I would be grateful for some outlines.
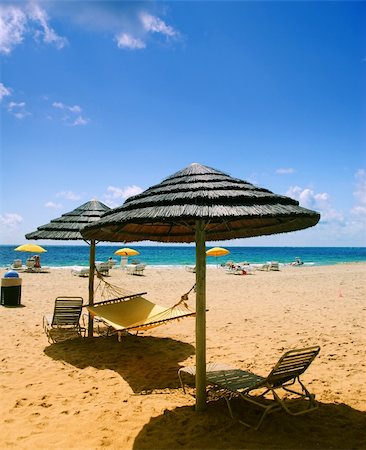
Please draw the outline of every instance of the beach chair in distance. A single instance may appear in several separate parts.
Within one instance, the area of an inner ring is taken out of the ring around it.
[[[109,275],[110,266],[108,262],[102,262],[98,263],[95,263],[95,267],[98,272],[103,275]]]
[[[80,319],[83,306],[83,297],[71,297],[65,296],[63,297],[56,297],[53,314],[48,314],[43,316],[43,328],[50,342],[54,341],[52,331],[60,331],[72,334],[83,335],[85,334],[85,328],[80,326]]]
[[[244,371],[240,369],[223,368],[217,363],[216,368],[213,364],[208,369],[206,374],[207,384],[212,385],[216,391],[222,392],[226,401],[231,417],[234,418],[234,416],[230,402],[234,394],[242,399],[264,410],[259,419],[258,423],[254,426],[243,420],[238,421],[244,425],[258,430],[267,415],[281,408],[291,415],[297,416],[314,410],[319,407],[315,401],[315,395],[311,394],[300,379],[300,375],[304,373],[318,354],[320,350],[320,346],[308,347],[310,348],[295,349],[285,352],[266,378],[248,371]],[[294,398],[305,400],[308,405],[298,410],[288,406],[290,401],[284,399],[284,396],[280,394],[280,390],[292,394]],[[191,375],[195,375],[195,367],[182,367],[178,373],[184,391],[182,380],[182,371]],[[268,393],[272,393],[273,401],[263,397]],[[259,395],[252,395],[252,391],[264,391]],[[292,387],[296,384],[299,387]]]
[[[256,270],[263,271],[268,271],[270,267],[270,264],[268,263],[266,263],[260,266],[258,266]]]
[[[269,269],[267,269],[273,271],[277,271],[281,270],[279,268],[279,263],[277,261],[273,261],[269,263]]]
[[[135,264],[133,264],[126,266],[127,268],[127,274],[132,275],[137,275],[142,276],[146,266],[146,264],[140,264],[142,263],[134,265]]]
[[[15,259],[12,264],[11,267],[11,269],[22,269],[22,263],[21,259]]]
[[[75,276],[84,277],[89,277],[89,267],[84,267],[86,268],[75,268],[71,270],[71,274]]]

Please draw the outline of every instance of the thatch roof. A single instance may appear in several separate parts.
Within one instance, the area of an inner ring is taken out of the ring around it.
[[[26,239],[70,240],[84,240],[85,238],[81,235],[80,230],[86,225],[98,221],[103,214],[110,210],[110,208],[104,204],[95,200],[87,202],[70,212],[64,214],[60,217],[51,221],[50,223],[38,227],[36,231],[26,234]]]
[[[165,242],[193,242],[195,238],[195,223],[197,219],[204,219],[206,223],[205,232],[207,240],[213,241],[248,237],[293,231],[313,226],[319,221],[320,215],[316,212],[299,206],[297,201],[285,196],[277,195],[270,191],[211,168],[194,163],[138,195],[128,198],[122,206],[111,210],[97,223],[86,226],[82,233],[85,238],[106,241],[123,241],[128,242],[146,240]]]

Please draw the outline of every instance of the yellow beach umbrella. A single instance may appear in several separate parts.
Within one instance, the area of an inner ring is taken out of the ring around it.
[[[24,244],[20,246],[19,246],[13,250],[18,251],[29,252],[36,253],[40,253],[47,252],[47,250],[46,250],[40,246],[35,244]]]
[[[206,251],[206,255],[209,256],[213,256],[217,258],[217,257],[226,255],[230,253],[230,251],[224,248],[219,247],[215,247]],[[219,266],[218,263],[217,265]]]
[[[122,248],[114,252],[115,255],[124,256],[126,257],[139,255],[141,253],[136,250],[129,248]]]
[[[131,256],[135,256],[141,254],[138,251],[130,248],[122,248],[114,252],[114,254],[121,256],[121,259],[120,265],[123,270],[128,262],[128,257]]]
[[[230,253],[230,251],[224,248],[219,247],[215,247],[206,251],[206,255],[211,256],[216,256],[214,257],[222,256],[226,255]]]

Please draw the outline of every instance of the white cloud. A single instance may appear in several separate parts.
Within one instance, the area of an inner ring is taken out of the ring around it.
[[[321,216],[320,223],[324,225],[327,224],[337,224],[337,226],[343,227],[347,225],[347,221],[342,211],[339,211],[332,207],[330,203],[330,197],[328,193],[316,193],[313,189],[307,188],[303,188],[298,186],[290,187],[286,194],[290,197],[297,199],[299,201],[300,205],[306,208],[313,209],[320,212]]]
[[[124,188],[120,188],[112,186],[107,187],[107,191],[111,193],[112,198],[121,198],[125,199],[131,196],[136,195],[142,192],[142,188],[138,186],[134,185],[130,186],[128,186]]]
[[[30,3],[23,6],[13,5],[0,5],[0,53],[10,54],[16,46],[22,43],[24,39],[28,34],[32,34],[34,39],[37,41],[41,40],[45,43],[54,45],[59,49],[63,48],[67,43],[67,39],[58,35],[55,31],[49,24],[49,19],[45,10],[35,3]]]
[[[19,7],[11,6],[0,5],[0,52],[6,54],[10,54],[13,48],[17,45],[21,43],[26,30],[26,25],[27,19],[26,15]]]
[[[302,188],[298,186],[291,186],[286,193],[287,196],[294,198],[298,200],[301,206],[303,206],[307,208],[324,207],[324,203],[329,200],[329,194],[325,193],[315,193],[312,189],[308,188]]]
[[[50,44],[54,44],[58,49],[62,49],[67,43],[67,39],[58,35],[48,24],[48,17],[46,11],[36,4],[32,3],[29,8],[29,18],[42,28],[40,29],[36,29],[34,35],[36,40],[43,36],[43,42]]]
[[[135,38],[129,34],[127,33],[119,33],[119,34],[115,36],[116,42],[117,40],[117,45],[119,48],[130,49],[142,49],[146,47],[146,45],[141,39]]]
[[[366,206],[363,206],[357,205],[353,207],[351,211],[352,213],[353,214],[359,216],[366,216]]]
[[[54,108],[61,109],[65,109],[65,105],[63,103],[59,102],[53,102],[52,105]]]
[[[82,109],[80,109],[82,108],[78,105],[69,106],[61,102],[53,102],[52,105],[54,108],[63,110],[67,110],[74,113],[80,113]]]
[[[329,242],[340,243],[358,242],[356,245],[366,245],[366,170],[360,169],[355,174],[356,183],[353,195],[357,202],[350,212],[352,216],[334,208],[330,202],[330,197],[328,193],[316,193],[313,189],[296,186],[290,187],[287,193],[290,197],[296,198],[302,206],[317,210],[322,215],[318,226],[322,227],[321,235],[326,235]]]
[[[122,204],[126,198],[136,195],[142,192],[144,190],[140,187],[135,185],[130,185],[132,186],[127,186],[123,188],[116,187],[112,186],[108,186],[107,190],[107,194],[105,196],[105,203],[112,208],[116,207]]]
[[[291,174],[295,172],[296,171],[292,168],[280,168],[276,170],[276,173],[279,174]]]
[[[66,125],[73,126],[79,126],[86,125],[90,120],[80,115],[76,117],[67,115],[67,113],[71,113],[76,115],[81,113],[82,109],[79,105],[76,104],[71,106],[66,104],[62,102],[53,102],[52,107],[65,113],[66,113],[62,118],[62,119]]]
[[[142,24],[144,36],[148,33],[155,33],[160,34],[168,38],[177,38],[180,36],[179,32],[175,30],[172,26],[168,25],[161,19],[146,12],[139,13],[140,29]],[[119,48],[133,50],[138,49],[142,49],[146,48],[146,44],[144,40],[138,37],[133,36],[131,33],[123,32],[118,33],[120,34],[116,34],[115,39]],[[139,30],[134,30],[141,35],[141,29]]]
[[[7,228],[17,228],[19,224],[23,222],[23,217],[16,213],[5,213],[4,215],[0,215],[0,224],[1,224]]]
[[[9,112],[18,119],[22,119],[30,114],[26,109],[26,103],[24,102],[13,102],[13,101],[8,104],[8,112]]]
[[[63,205],[59,203],[55,203],[51,201],[47,201],[49,202],[46,202],[44,206],[47,208],[58,209],[60,209],[64,206]]]
[[[4,97],[12,95],[11,94],[11,89],[7,87],[2,83],[0,83],[0,103]]]
[[[86,125],[89,121],[90,120],[82,117],[83,116],[78,116],[71,124],[71,126],[75,126]]]
[[[326,222],[335,222],[340,224],[341,225],[345,225],[346,223],[344,214],[340,211],[338,211],[335,209],[330,207],[325,209],[321,212],[321,220],[323,223]]]
[[[83,197],[82,196],[71,191],[62,191],[58,193],[55,196],[64,198],[68,200],[72,200],[74,201],[79,200]]]
[[[161,19],[146,12],[140,13],[140,19],[143,26],[146,31],[156,33],[160,33],[166,36],[171,37],[176,37],[179,33],[172,27],[168,25]]]
[[[76,113],[80,113],[81,111],[81,110],[80,106],[76,105],[69,107],[69,110],[72,112]]]

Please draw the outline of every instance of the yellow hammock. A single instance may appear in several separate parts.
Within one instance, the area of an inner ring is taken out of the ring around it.
[[[178,303],[169,308],[165,308],[146,299],[142,295],[147,293],[141,293],[129,295],[125,295],[121,297],[96,303],[92,306],[86,306],[91,315],[96,316],[108,326],[113,328],[120,338],[123,332],[132,331],[144,331],[162,325],[167,322],[173,320],[178,320],[182,318],[195,315],[195,311],[191,310],[186,303],[189,293],[194,289],[194,285],[187,294],[183,295]],[[116,291],[117,287],[109,284],[98,274],[98,278],[102,280],[110,290]],[[119,292],[123,292],[120,288]]]

